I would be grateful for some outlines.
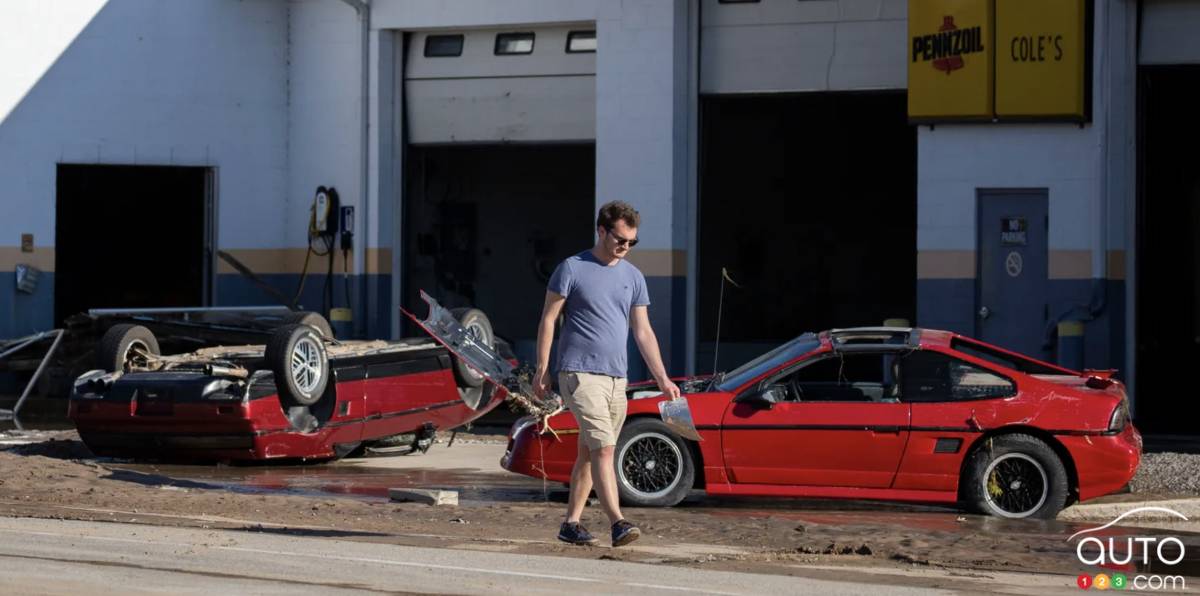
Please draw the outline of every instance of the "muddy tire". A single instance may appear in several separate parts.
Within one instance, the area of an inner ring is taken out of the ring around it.
[[[619,437],[614,457],[619,495],[622,503],[633,506],[654,507],[668,507],[676,505],[686,497],[693,486],[695,474],[694,464],[689,447],[685,441],[670,430],[661,420],[649,418],[638,418],[626,424]]]
[[[309,311],[299,311],[286,313],[282,318],[282,325],[307,325],[316,329],[323,337],[330,338],[334,337],[333,329],[325,317],[318,313]]]
[[[962,494],[964,505],[976,512],[1005,518],[1023,518],[1052,519],[1065,507],[1069,494],[1067,473],[1062,461],[1050,446],[1032,435],[1010,434],[986,440],[970,454],[964,473]]]
[[[495,336],[489,319],[481,310],[470,308],[458,308],[449,310],[451,313],[476,341],[484,344],[491,348],[495,348]],[[454,358],[453,369],[456,380],[460,387],[467,388],[478,388],[483,386],[485,382],[484,376],[474,370],[459,358]]]
[[[112,326],[102,337],[97,352],[97,367],[109,372],[121,371],[128,372],[132,369],[146,364],[145,355],[160,355],[160,347],[154,334],[147,327],[131,324],[120,324]]]
[[[308,406],[318,403],[324,393],[330,377],[330,369],[324,341],[317,330],[308,325],[293,324],[278,328],[273,333],[265,348],[265,363],[274,375],[274,380],[284,407],[291,405]]]

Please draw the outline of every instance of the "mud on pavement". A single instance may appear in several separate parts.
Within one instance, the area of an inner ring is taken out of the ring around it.
[[[234,529],[414,545],[556,555],[787,573],[804,566],[885,566],[1076,574],[1082,570],[1067,536],[1099,524],[1008,520],[964,514],[948,509],[837,502],[762,501],[694,499],[672,509],[628,509],[626,514],[643,528],[643,539],[619,551],[603,547],[570,547],[554,540],[564,505],[529,487],[542,485],[537,480],[499,500],[480,498],[455,508],[392,503],[368,494],[346,499],[323,491],[230,490],[228,484],[146,472],[156,469],[98,460],[69,432],[45,440],[0,451],[0,515],[143,523],[147,524]],[[585,522],[603,536],[603,515],[594,508],[585,513]],[[1190,552],[1200,552],[1200,535],[1187,535]],[[420,457],[403,462],[420,469]],[[471,481],[466,471],[456,481]],[[194,477],[206,468],[194,467]]]

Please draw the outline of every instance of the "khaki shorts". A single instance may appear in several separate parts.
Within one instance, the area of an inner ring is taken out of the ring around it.
[[[580,437],[589,450],[596,450],[608,446],[615,446],[627,413],[626,379],[597,374],[577,372],[560,372],[559,377],[559,386],[567,406],[574,415],[580,427]]]

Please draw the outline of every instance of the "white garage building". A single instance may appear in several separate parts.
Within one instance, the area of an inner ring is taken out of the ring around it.
[[[632,259],[650,279],[653,318],[672,373],[712,369],[723,267],[739,287],[725,284],[719,369],[805,330],[907,319],[918,325],[960,331],[1050,359],[1064,358],[1064,338],[1083,336],[1081,365],[1118,369],[1136,385],[1139,422],[1166,432],[1195,432],[1172,425],[1182,405],[1156,383],[1165,356],[1200,357],[1200,234],[1200,178],[1175,147],[1200,133],[1200,118],[1188,104],[1200,81],[1200,2],[1179,0],[1060,0],[1086,11],[1086,116],[1080,119],[910,120],[907,106],[913,30],[945,31],[952,21],[910,23],[910,0],[131,0],[7,0],[0,8],[0,126],[0,338],[54,327],[64,316],[92,307],[263,304],[272,299],[216,255],[225,251],[308,308],[349,307],[354,335],[395,336],[408,332],[397,313],[423,288],[451,305],[474,303],[491,313],[498,331],[529,355],[546,278],[559,259],[591,245],[595,206],[616,198],[636,204],[645,219]],[[336,188],[341,205],[355,207],[351,250],[310,237],[310,209],[319,186]],[[42,272],[35,285],[18,287],[15,271],[25,265]],[[1000,31],[987,39],[999,59],[1011,49]],[[999,229],[1009,224],[1021,228],[1020,251]]]

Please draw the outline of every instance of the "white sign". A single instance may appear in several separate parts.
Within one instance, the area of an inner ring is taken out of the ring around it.
[[[1023,258],[1018,252],[1012,251],[1007,256],[1005,262],[1005,268],[1008,275],[1015,278],[1021,274],[1023,269]]]

